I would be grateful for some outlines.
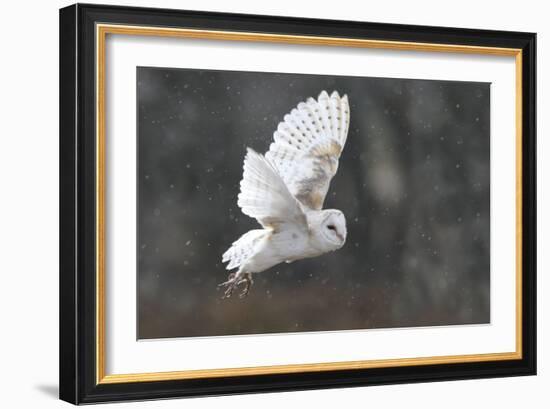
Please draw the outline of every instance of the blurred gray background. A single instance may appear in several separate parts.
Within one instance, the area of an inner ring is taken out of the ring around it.
[[[490,319],[490,227],[489,223],[490,187],[489,159],[490,87],[484,83],[174,69],[139,67],[137,71],[138,113],[138,338],[156,338],[487,323]],[[343,249],[317,258],[279,265],[257,275],[249,297],[222,300],[217,287],[228,275],[221,262],[221,254],[242,234],[259,224],[241,213],[236,203],[246,146],[266,153],[278,123],[299,102],[324,90],[349,94],[352,120],[347,142],[324,206],[342,210],[347,218],[348,238]]]

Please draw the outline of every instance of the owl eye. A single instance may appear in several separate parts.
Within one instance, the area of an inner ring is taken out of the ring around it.
[[[326,227],[330,230],[336,230],[335,226],[333,225],[329,225]]]

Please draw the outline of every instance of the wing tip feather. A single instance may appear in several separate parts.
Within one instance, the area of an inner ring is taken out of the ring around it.
[[[329,93],[325,90],[322,90],[317,99],[318,99],[319,102],[321,99],[329,99],[334,98],[338,100],[344,101],[348,102],[348,95],[343,93],[342,97],[337,90],[333,90],[329,97]],[[308,98],[308,103],[313,98]],[[299,104],[298,103],[298,108],[302,103],[303,105],[303,102]]]

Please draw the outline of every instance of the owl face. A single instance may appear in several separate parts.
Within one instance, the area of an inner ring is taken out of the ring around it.
[[[347,236],[346,221],[343,213],[338,210],[325,210],[324,212],[326,215],[321,224],[321,234],[322,236],[334,250],[341,248],[344,244]]]

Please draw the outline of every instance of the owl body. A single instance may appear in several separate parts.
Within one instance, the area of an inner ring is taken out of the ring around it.
[[[302,257],[309,249],[308,242],[308,238],[302,234],[288,230],[278,232],[274,231],[264,230],[265,232],[260,239],[255,242],[252,255],[238,266],[242,269],[251,273],[258,273],[266,270],[278,264],[285,262],[290,262]]]
[[[316,257],[330,251],[336,250],[344,245],[346,233],[345,218],[339,210],[324,210],[306,212],[307,226],[307,231],[289,226],[283,229],[261,229],[249,231],[240,237],[222,257],[231,261],[228,267],[233,268],[238,267],[244,271],[255,273],[261,272],[283,262],[289,263],[300,259]],[[326,223],[333,223],[335,233],[331,233],[329,227],[324,227],[330,234],[340,234],[340,238],[336,236],[334,242],[324,239],[323,234],[323,224],[332,225]]]
[[[339,209],[321,209],[331,181],[338,168],[338,162],[346,140],[349,126],[349,105],[347,96],[340,97],[336,91],[329,95],[323,90],[317,100],[310,98],[298,104],[281,122],[274,134],[274,140],[265,156],[249,148],[244,161],[238,204],[244,214],[256,219],[262,227],[245,233],[222,255],[222,262],[228,262],[227,269],[238,269],[235,273],[231,273],[227,281],[221,284],[226,287],[225,297],[229,297],[234,289],[244,282],[246,286],[242,295],[246,295],[252,283],[252,274],[264,271],[280,263],[313,257],[339,249],[344,245],[347,233],[345,217]]]

